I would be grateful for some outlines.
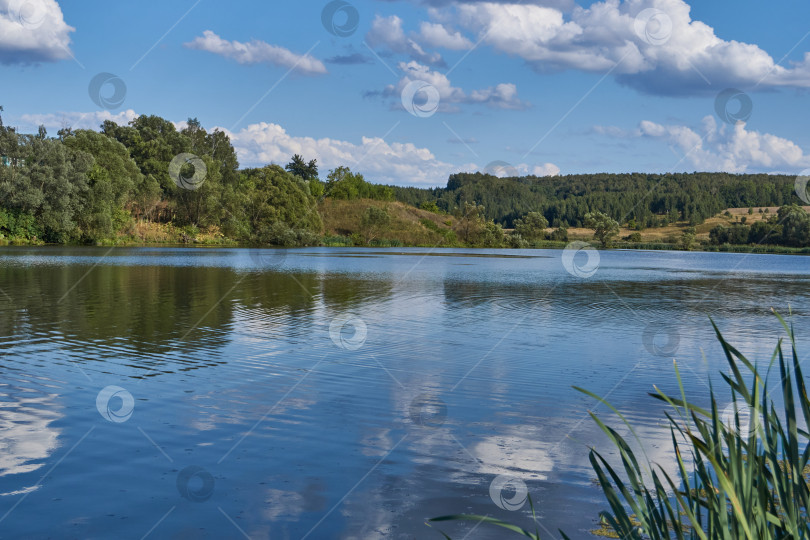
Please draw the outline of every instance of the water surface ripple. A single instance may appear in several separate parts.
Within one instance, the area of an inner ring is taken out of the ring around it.
[[[604,395],[635,423],[649,459],[673,470],[660,407],[646,395],[654,385],[674,391],[673,358],[679,362],[690,396],[705,401],[710,380],[717,387],[725,365],[708,320],[712,318],[735,346],[756,360],[766,363],[782,331],[770,308],[790,315],[799,333],[799,353],[807,353],[809,259],[789,256],[627,251],[600,252],[600,266],[591,278],[576,277],[564,269],[561,251],[318,248],[261,253],[245,249],[166,248],[46,248],[0,249],[0,538],[441,538],[423,524],[428,517],[471,511],[530,525],[529,505],[510,504],[519,493],[509,483],[497,498],[501,474],[524,483],[550,539],[560,527],[573,538],[587,538],[605,505],[587,461],[588,447],[594,445],[616,458],[586,412],[605,408],[571,389],[574,384]],[[445,524],[455,538],[463,538],[475,524]],[[501,538],[501,532],[481,525],[470,538]]]

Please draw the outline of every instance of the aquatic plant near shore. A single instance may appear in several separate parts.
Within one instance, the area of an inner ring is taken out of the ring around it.
[[[675,365],[681,396],[669,396],[657,388],[651,396],[668,404],[673,410],[666,413],[679,472],[673,476],[660,466],[639,458],[622,435],[606,424],[594,412],[590,415],[619,451],[623,471],[618,471],[594,448],[588,456],[611,510],[600,513],[601,520],[621,539],[751,539],[810,538],[810,488],[808,484],[808,461],[810,457],[810,404],[796,347],[793,328],[777,314],[788,335],[791,355],[785,358],[782,339],[778,343],[764,377],[759,368],[725,340],[716,325],[712,323],[729,365],[730,375],[721,374],[731,392],[732,404],[726,411],[718,410],[718,402],[712,389],[709,408],[705,409],[687,400],[680,373]],[[485,516],[453,515],[434,518],[429,521],[471,520],[499,526],[529,538],[540,540],[539,531],[532,532],[513,524]],[[780,380],[774,390],[781,390],[783,405],[778,408],[770,397],[768,378],[774,365]],[[637,441],[637,435],[625,417],[607,401],[584,389],[575,388],[606,405],[622,420]]]

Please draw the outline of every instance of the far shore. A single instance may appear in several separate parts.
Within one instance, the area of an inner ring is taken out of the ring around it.
[[[286,246],[245,244],[226,239],[216,242],[151,242],[119,240],[98,242],[94,244],[56,244],[40,242],[4,242],[0,239],[0,247],[138,247],[177,248],[230,248],[253,249],[283,249],[296,250],[317,247],[336,248],[383,249],[414,248],[433,249],[437,248],[450,249],[511,251],[556,250],[565,249],[571,242],[542,241],[529,248],[493,247],[454,245],[417,244],[409,245],[388,241],[363,245],[358,245],[347,242],[324,242],[320,244],[308,246]],[[576,238],[572,241],[588,243],[593,249],[616,251],[628,250],[685,252],[704,252],[793,255],[810,255],[810,247],[799,248],[768,245],[755,246],[749,245],[697,245],[687,251],[676,244],[657,242],[616,242],[607,247],[599,245],[597,241],[580,238]]]

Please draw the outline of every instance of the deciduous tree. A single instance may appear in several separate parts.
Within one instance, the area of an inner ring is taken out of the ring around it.
[[[609,246],[619,233],[619,223],[603,212],[589,212],[584,217],[584,226],[594,230],[594,237],[605,247]]]

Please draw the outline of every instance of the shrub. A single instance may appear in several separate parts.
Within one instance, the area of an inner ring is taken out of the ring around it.
[[[747,244],[750,234],[750,227],[743,224],[735,224],[728,227],[719,225],[710,230],[710,241],[714,244]]]
[[[625,240],[636,243],[640,243],[642,240],[641,234],[639,232],[635,232],[625,237]]]
[[[696,239],[696,229],[693,227],[688,227],[684,232],[679,242],[681,247],[685,250],[691,250],[695,243]]]
[[[320,237],[315,233],[307,229],[292,229],[285,223],[278,221],[268,226],[266,225],[261,227],[254,239],[257,243],[276,246],[288,247],[292,247],[316,245],[320,243]]]
[[[383,234],[388,228],[391,222],[391,217],[387,210],[383,208],[379,208],[375,206],[371,206],[366,209],[361,218],[360,222],[360,226],[367,243]]]
[[[0,232],[6,236],[25,240],[34,239],[42,236],[41,228],[37,225],[35,216],[29,213],[0,209]]]
[[[440,231],[439,227],[436,223],[431,220],[426,218],[421,218],[420,222],[423,226],[429,230],[436,232]]]
[[[420,205],[420,209],[435,213],[441,213],[441,211],[434,201],[425,201]]]
[[[567,228],[563,227],[560,227],[551,232],[549,236],[549,240],[554,241],[563,242],[567,242],[569,241]]]
[[[515,232],[528,241],[533,242],[545,238],[545,230],[548,226],[548,220],[539,212],[530,212],[522,218],[515,220],[514,227]]]
[[[500,224],[497,224],[492,221],[488,221],[484,226],[480,236],[480,244],[485,247],[495,248],[503,246],[504,238],[503,230]]]
[[[519,233],[515,232],[508,236],[507,239],[509,247],[517,249],[524,249],[529,247],[529,242],[520,235]]]

